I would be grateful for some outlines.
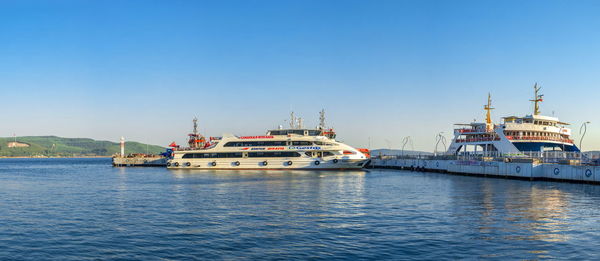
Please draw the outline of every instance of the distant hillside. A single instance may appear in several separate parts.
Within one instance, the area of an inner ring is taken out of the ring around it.
[[[85,138],[64,138],[53,136],[27,136],[25,137],[17,137],[15,142],[14,138],[0,138],[0,156],[16,157],[21,156],[27,157],[32,156],[63,156],[67,157],[78,156],[109,156],[114,154],[120,152],[120,147],[119,143],[107,141],[101,141]],[[133,153],[152,153],[154,154],[164,152],[164,148],[156,145],[148,145],[136,142],[126,142],[126,154]]]
[[[403,150],[405,151],[394,149],[376,149],[371,151],[371,156],[386,155],[431,155],[434,153],[428,152],[419,151]]]

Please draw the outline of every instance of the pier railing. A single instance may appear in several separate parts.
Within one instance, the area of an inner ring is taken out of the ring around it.
[[[438,160],[467,160],[490,161],[509,161],[530,160],[534,160],[541,163],[562,163],[575,164],[596,165],[600,165],[600,159],[593,159],[584,153],[578,152],[548,151],[543,152],[537,151],[527,152],[523,152],[512,154],[501,153],[492,151],[493,152],[462,152],[458,154],[450,154],[406,155],[382,155],[377,157],[384,159],[415,159]]]

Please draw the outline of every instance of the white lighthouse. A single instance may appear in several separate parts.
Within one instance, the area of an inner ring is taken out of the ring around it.
[[[121,137],[120,142],[120,153],[122,157],[125,157],[125,141],[124,137]]]

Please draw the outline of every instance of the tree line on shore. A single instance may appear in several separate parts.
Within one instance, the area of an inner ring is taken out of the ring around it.
[[[40,156],[57,157],[90,156],[110,156],[120,152],[120,144],[115,142],[105,141],[101,141],[85,138],[65,138],[53,136],[25,136],[27,137],[5,138],[0,138],[0,157],[36,157]],[[160,146],[143,144],[138,142],[126,142],[125,151],[126,154],[135,153],[144,153],[155,154],[164,152],[165,148]]]

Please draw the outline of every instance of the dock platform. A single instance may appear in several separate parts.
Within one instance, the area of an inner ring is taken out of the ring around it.
[[[116,156],[112,158],[112,163],[114,167],[166,167],[167,162],[167,158],[161,156],[141,157],[126,157]]]
[[[542,180],[559,181],[600,184],[600,166],[591,164],[581,164],[581,162],[573,160],[562,160],[554,162],[550,162],[546,159],[538,159],[534,158],[528,159],[488,159],[484,158],[476,159],[467,159],[440,157],[401,157],[390,156],[384,157],[373,158],[371,164],[372,168],[381,168],[436,172],[452,174],[466,175],[488,177],[495,177],[533,180]]]

